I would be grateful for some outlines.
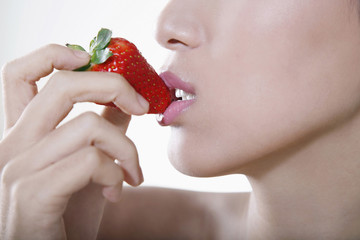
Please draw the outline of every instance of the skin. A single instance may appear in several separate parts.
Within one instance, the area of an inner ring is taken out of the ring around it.
[[[246,174],[254,192],[238,194],[216,194],[145,188],[139,190],[121,189],[123,180],[135,186],[143,182],[135,147],[124,135],[132,114],[140,115],[146,113],[148,107],[122,77],[113,74],[97,73],[78,73],[67,71],[83,65],[89,60],[87,55],[79,57],[76,52],[56,45],[49,45],[3,67],[6,123],[7,133],[0,146],[1,186],[1,226],[3,239],[60,239],[66,236],[71,239],[125,239],[161,238],[200,239],[356,239],[360,237],[359,143],[360,127],[359,109],[360,103],[360,29],[359,18],[355,5],[349,1],[327,0],[269,0],[265,2],[216,0],[171,0],[160,17],[157,34],[158,43],[173,51],[164,69],[171,71],[194,87],[197,101],[173,123],[169,149],[169,157],[174,166],[185,174],[202,177],[229,174]],[[83,101],[105,102],[114,101],[122,111],[106,109],[102,116],[87,113],[56,129],[57,124],[66,116],[74,103]],[[34,83],[51,72],[53,67],[62,70],[53,75],[44,89],[38,94]],[[121,167],[114,164],[113,159],[122,159]],[[121,195],[123,199],[118,203],[106,203],[105,199],[115,202]],[[84,130],[74,135],[80,125]],[[151,221],[155,215],[159,221]],[[97,78],[103,79],[99,86]]]
[[[299,3],[296,1],[256,3],[245,1],[238,2],[210,1],[187,2],[173,1],[163,15],[165,30],[159,32],[158,38],[161,43],[174,51],[168,68],[193,85],[196,91],[197,102],[177,123],[170,145],[170,159],[178,169],[188,174],[206,176],[243,172],[242,167],[256,159],[264,159],[280,149],[285,148],[319,132],[351,117],[357,109],[360,98],[357,65],[359,58],[358,22],[355,14],[350,15],[349,4],[336,1],[307,1]],[[166,38],[181,41],[176,44],[167,42]]]
[[[5,91],[6,136],[1,143],[1,228],[1,239],[39,239],[60,239],[66,236],[63,214],[71,216],[75,213],[65,213],[65,209],[69,202],[69,210],[88,202],[95,202],[99,209],[93,210],[83,209],[84,215],[78,214],[81,218],[89,214],[97,218],[88,226],[90,230],[83,236],[91,238],[96,234],[105,198],[91,197],[96,193],[102,193],[109,201],[116,201],[119,197],[123,180],[135,186],[140,184],[143,180],[134,144],[124,135],[130,119],[128,114],[145,114],[149,104],[141,98],[120,75],[113,74],[79,73],[67,71],[86,64],[89,60],[88,55],[56,45],[49,45],[24,57],[7,64],[3,69],[2,75]],[[93,113],[86,113],[60,127],[55,128],[68,113],[76,102],[90,101],[105,103],[111,100],[123,111],[106,109],[101,117]],[[53,75],[42,92],[37,94],[35,82],[52,72],[53,68],[62,70]],[[85,198],[74,198],[70,201],[71,195],[83,189]],[[114,159],[121,160],[121,167],[113,163]],[[99,77],[107,83],[97,81]]]
[[[253,188],[249,201],[248,238],[253,239],[272,236],[276,239],[314,239],[359,236],[360,216],[357,206],[360,202],[359,181],[359,168],[358,157],[360,85],[359,74],[360,55],[359,20],[355,6],[346,1],[268,1],[259,3],[251,1],[171,1],[161,18],[158,39],[166,47],[174,50],[167,68],[194,85],[198,101],[176,122],[170,144],[170,158],[175,167],[187,174],[198,176],[211,176],[229,173],[242,173],[247,175]]]

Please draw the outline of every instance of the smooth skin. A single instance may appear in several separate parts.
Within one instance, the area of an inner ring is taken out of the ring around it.
[[[69,71],[85,64],[89,56],[57,45],[49,45],[3,67],[6,125],[6,134],[0,145],[1,187],[1,239],[77,239],[344,239],[360,239],[360,164],[359,160],[360,118],[360,28],[357,1],[321,0],[275,0],[261,1],[215,0],[170,0],[159,19],[157,38],[160,44],[172,51],[171,56],[164,67],[192,85],[196,93],[196,102],[173,123],[168,158],[178,170],[189,175],[207,177],[229,174],[246,174],[254,191],[250,193],[202,193],[154,188],[122,189],[123,180],[136,187],[143,181],[135,146],[125,135],[131,115],[146,114],[148,106],[120,75],[106,73],[80,73]],[[113,101],[122,111],[106,108],[101,116],[91,113],[86,113],[58,127],[75,103],[85,101],[104,103]],[[54,68],[61,70],[52,75],[47,85],[38,94],[35,82],[51,73]],[[121,164],[115,164],[113,159],[118,159]]]
[[[135,186],[140,184],[143,180],[136,149],[133,143],[124,135],[130,119],[129,114],[143,114],[147,112],[148,105],[121,76],[114,74],[82,73],[68,71],[83,65],[89,61],[89,55],[57,45],[49,45],[3,67],[2,78],[4,83],[5,93],[6,134],[1,144],[1,215],[2,239],[61,239],[65,237],[63,215],[70,197],[76,192],[84,188],[90,183],[94,183],[102,187],[102,193],[107,200],[115,201],[119,198],[123,180]],[[57,128],[57,126],[69,112],[75,102],[92,101],[100,103],[114,102],[122,111],[106,108],[102,117],[92,113],[86,113]],[[37,93],[35,82],[52,72],[54,68],[61,70],[54,74],[41,92]],[[95,204],[104,205],[103,201],[96,200]],[[114,164],[114,159],[118,159],[120,165]],[[99,186],[91,186],[96,191]],[[90,197],[84,201],[92,201]]]

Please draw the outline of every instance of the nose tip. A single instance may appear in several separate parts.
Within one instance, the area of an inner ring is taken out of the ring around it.
[[[202,43],[204,39],[204,30],[201,24],[196,15],[189,6],[185,4],[181,4],[181,1],[171,1],[166,7],[163,11],[159,18],[157,27],[156,36],[157,40],[160,44],[166,48],[171,50],[190,49],[199,47]]]

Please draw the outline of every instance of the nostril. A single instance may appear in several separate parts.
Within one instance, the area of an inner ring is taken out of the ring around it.
[[[175,39],[171,38],[173,39],[168,40],[168,43],[171,44],[176,44],[180,42],[179,40]]]
[[[168,40],[168,44],[181,44],[188,47],[189,45],[184,42],[174,38]]]
[[[191,4],[183,4],[183,1],[169,1],[170,3],[163,11],[158,20],[156,36],[158,42],[164,47],[170,50],[180,50],[193,49],[199,47],[205,40],[205,26],[199,17],[197,13],[193,12]]]
[[[167,41],[168,43],[168,44],[174,45],[172,44],[181,44],[185,46],[189,46],[187,44],[179,40],[172,38]]]

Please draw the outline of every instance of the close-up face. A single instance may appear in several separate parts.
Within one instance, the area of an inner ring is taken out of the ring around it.
[[[187,174],[199,176],[208,176],[239,172],[248,163],[268,156],[321,131],[327,130],[357,113],[360,101],[360,27],[357,6],[348,1],[330,0],[272,0],[262,1],[240,0],[174,0],[169,2],[159,19],[157,38],[162,45],[172,50],[168,61],[162,70],[171,72],[184,81],[191,85],[196,96],[193,104],[169,123],[172,127],[172,134],[169,147],[169,156],[174,166],[179,170]]]

